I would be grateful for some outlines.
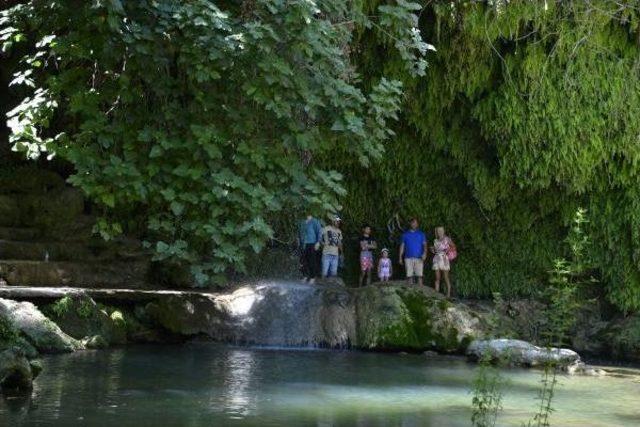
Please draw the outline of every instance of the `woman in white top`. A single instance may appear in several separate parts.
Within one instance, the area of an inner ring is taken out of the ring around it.
[[[447,297],[450,298],[451,294],[451,286],[449,274],[450,266],[449,252],[453,245],[452,240],[447,236],[446,236],[444,227],[439,226],[435,230],[436,238],[432,247],[432,250],[434,254],[433,261],[433,269],[435,272],[435,290],[439,292],[441,276],[444,276],[444,280],[447,288]]]

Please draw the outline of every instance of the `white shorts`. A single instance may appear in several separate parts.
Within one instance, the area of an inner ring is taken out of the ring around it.
[[[424,263],[421,258],[405,258],[404,262],[405,264],[407,278],[416,277],[423,277],[423,269]]]

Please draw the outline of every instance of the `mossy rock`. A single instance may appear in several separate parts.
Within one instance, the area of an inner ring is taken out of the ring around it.
[[[26,339],[22,336],[18,336],[10,340],[4,339],[0,339],[0,351],[13,347],[20,348],[29,359],[37,357],[39,353],[35,347]]]
[[[71,352],[83,348],[81,343],[61,330],[57,325],[48,318],[35,306],[29,302],[21,302],[0,298],[0,318],[4,318],[19,335],[28,341],[38,352],[51,353]]]
[[[52,320],[67,334],[79,340],[88,337],[99,335],[105,336],[109,340],[112,324],[108,314],[98,306],[95,301],[86,295],[68,295],[49,305],[43,309]]]
[[[482,334],[479,318],[467,307],[461,304],[452,304],[428,288],[415,286],[395,285],[375,285],[359,289],[356,295],[357,335],[357,347],[366,349],[419,351],[432,350],[451,353],[462,352],[471,341]]]
[[[196,295],[184,295],[180,296],[170,296],[162,298],[155,302],[147,304],[145,308],[146,312],[153,321],[155,323],[171,333],[185,336],[201,334],[206,334],[221,327],[221,321],[218,316],[218,309],[214,301],[204,296]]]
[[[35,377],[30,364],[25,354],[18,347],[13,347],[0,352],[0,388],[3,393],[19,393],[31,391],[33,380]]]
[[[146,311],[143,306],[134,306],[133,308],[129,307],[107,307],[112,324],[111,334],[112,340],[115,344],[134,343],[151,343],[172,342],[176,341],[174,337],[168,335],[164,332],[163,328],[156,324]]]
[[[0,351],[14,347],[20,348],[28,358],[32,358],[37,357],[38,353],[34,346],[30,343],[21,335],[20,331],[16,329],[8,318],[0,315]]]
[[[49,315],[60,327],[64,331],[75,338],[80,339],[90,348],[101,348],[113,345],[122,345],[132,342],[162,342],[158,332],[153,329],[144,310],[98,304],[92,299],[84,294],[74,296],[66,296],[47,306],[45,310]],[[140,313],[143,319],[139,319],[136,313]]]
[[[124,310],[117,308],[110,308],[109,310],[110,326],[109,330],[111,343],[119,345],[126,344],[127,342],[127,334],[128,326],[133,320],[130,316],[126,315]]]
[[[43,367],[41,362],[39,361],[41,360],[30,360],[29,362],[31,369],[34,380],[43,370]]]
[[[106,348],[110,345],[103,336],[99,335],[93,335],[95,336],[87,337],[82,340],[83,343],[87,349],[102,349]]]

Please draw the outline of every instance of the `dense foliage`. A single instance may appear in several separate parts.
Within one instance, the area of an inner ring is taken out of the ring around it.
[[[321,168],[314,158],[339,147],[363,165],[380,157],[401,100],[401,83],[380,76],[367,89],[361,88],[349,54],[354,29],[366,27],[393,37],[405,71],[412,75],[423,75],[426,67],[424,56],[430,46],[421,40],[414,11],[421,7],[403,0],[379,7],[373,17],[358,13],[351,3],[337,0],[172,1],[168,0],[122,2],[118,0],[53,2],[33,0],[3,11],[0,36],[5,52],[17,46],[27,51],[11,84],[24,87],[26,98],[8,114],[12,145],[29,157],[58,156],[72,163],[76,172],[70,180],[104,208],[105,217],[98,222],[98,231],[108,238],[129,226],[146,228],[148,242],[154,246],[156,258],[186,261],[200,284],[218,280],[230,269],[242,270],[248,253],[260,251],[272,236],[281,216],[290,217],[308,211],[324,212],[339,209],[338,197],[345,195],[339,172]]]
[[[458,293],[485,296],[496,290],[506,295],[529,293],[539,287],[554,258],[565,255],[561,241],[578,206],[584,206],[592,218],[587,230],[593,242],[593,256],[610,300],[624,310],[640,309],[640,155],[638,115],[640,111],[640,12],[635,1],[586,0],[582,1],[459,1],[424,2],[420,25],[423,35],[438,48],[423,79],[413,80],[406,77],[396,55],[380,55],[390,41],[366,31],[360,34],[360,66],[365,75],[375,75],[383,70],[405,81],[408,89],[398,134],[377,166],[351,175],[346,187],[351,196],[344,203],[351,223],[372,220],[381,234],[392,215],[419,215],[427,229],[443,223],[459,243],[460,257],[454,268]],[[353,162],[343,162],[344,171],[353,169]],[[369,0],[367,6],[374,9],[380,2]]]
[[[394,245],[396,234],[385,231],[392,218],[418,215],[427,229],[443,223],[461,248],[454,275],[457,291],[464,295],[526,295],[542,285],[553,260],[566,255],[562,240],[578,207],[586,207],[591,220],[586,230],[592,241],[592,257],[609,300],[625,311],[640,309],[640,144],[639,9],[633,0],[490,0],[423,1],[418,5],[401,0],[319,1],[260,0],[237,2],[109,1],[53,3],[33,0],[4,12],[1,37],[5,49],[13,45],[30,46],[13,81],[29,88],[28,98],[11,113],[12,143],[28,155],[54,154],[73,163],[77,172],[72,181],[106,209],[99,230],[108,236],[128,226],[127,217],[144,226],[159,258],[181,259],[195,266],[194,272],[203,282],[233,266],[240,270],[251,250],[259,250],[304,210],[330,211],[342,204],[348,235],[355,235],[361,223],[372,222],[383,245]],[[424,66],[425,38],[438,47],[429,67]],[[400,106],[401,95],[405,100],[392,142],[389,126]]]

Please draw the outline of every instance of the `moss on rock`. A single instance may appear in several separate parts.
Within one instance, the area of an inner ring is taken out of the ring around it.
[[[71,352],[83,348],[82,344],[79,341],[68,335],[31,303],[27,302],[21,302],[0,298],[0,318],[4,318],[19,335],[26,340],[29,344],[40,352],[48,353]]]
[[[395,284],[391,285],[375,285],[356,290],[357,340],[356,346],[360,348],[383,350],[401,350],[420,351],[433,349],[443,352],[461,352],[475,336],[481,336],[480,323],[474,313],[467,307],[461,304],[453,305],[428,288]]]
[[[84,338],[99,335],[103,336],[107,342],[113,342],[113,328],[112,321],[106,311],[96,303],[93,299],[86,295],[67,295],[44,307],[43,310],[64,332],[76,339],[80,340]]]

